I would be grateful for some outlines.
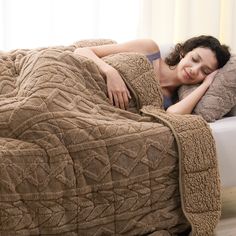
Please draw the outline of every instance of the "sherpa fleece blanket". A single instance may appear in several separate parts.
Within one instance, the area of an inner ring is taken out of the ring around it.
[[[153,235],[157,236],[176,235],[190,228],[191,235],[212,235],[220,215],[220,184],[214,142],[208,125],[200,116],[184,116],[167,114],[162,108],[162,97],[160,88],[153,74],[153,68],[144,55],[126,53],[109,56],[103,59],[118,69],[127,84],[132,94],[129,111],[121,110],[110,105],[107,96],[106,84],[96,65],[90,60],[72,53],[81,44],[75,44],[69,47],[60,47],[29,50],[17,50],[0,54],[0,60],[0,235],[87,235]]]

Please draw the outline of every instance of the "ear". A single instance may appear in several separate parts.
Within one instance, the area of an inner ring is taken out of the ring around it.
[[[180,60],[184,58],[184,56],[185,56],[183,52],[180,52]]]

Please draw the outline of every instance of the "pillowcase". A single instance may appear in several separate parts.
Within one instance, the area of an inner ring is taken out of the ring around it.
[[[236,104],[227,115],[228,116],[236,116]]]
[[[201,115],[207,122],[213,122],[221,118],[227,114],[236,104],[236,54],[232,54],[230,59],[223,68],[222,67],[216,75],[214,80],[204,95],[200,100],[194,109],[193,114]],[[180,101],[200,85],[182,85],[178,91],[178,94]]]

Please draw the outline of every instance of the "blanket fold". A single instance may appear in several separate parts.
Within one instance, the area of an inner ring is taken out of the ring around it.
[[[0,233],[4,235],[146,235],[173,235],[183,232],[191,226],[193,235],[212,235],[220,213],[220,197],[219,178],[214,143],[208,125],[198,116],[176,116],[165,113],[162,109],[162,100],[161,89],[154,76],[152,66],[142,54],[117,54],[103,59],[117,68],[132,91],[131,109],[127,111],[121,110],[110,105],[107,96],[106,84],[96,65],[90,60],[73,53],[75,45],[68,47],[45,48],[39,50],[13,51],[0,56],[0,136]]]

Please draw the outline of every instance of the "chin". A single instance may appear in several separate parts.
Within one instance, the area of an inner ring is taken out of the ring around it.
[[[181,80],[182,83],[185,84],[191,84],[194,82],[190,80],[190,79],[183,76]]]

